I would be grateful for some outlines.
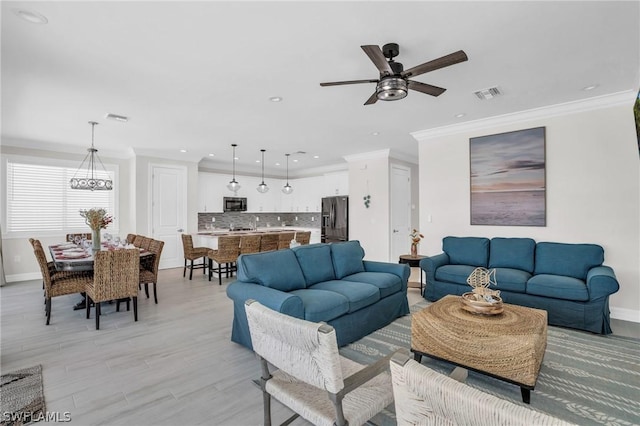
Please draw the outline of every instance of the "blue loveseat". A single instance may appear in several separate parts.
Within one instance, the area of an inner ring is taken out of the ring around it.
[[[244,307],[246,299],[253,299],[274,310],[299,318],[315,322],[324,321],[335,328],[339,347],[359,339],[409,313],[407,297],[407,283],[410,272],[408,265],[404,265],[363,260],[364,251],[357,240],[340,243],[306,245],[289,249],[242,255],[238,258],[237,280],[228,285],[227,296],[233,300],[234,314],[231,340],[252,349],[251,340]]]
[[[443,253],[423,259],[419,264],[426,273],[427,279],[424,296],[427,300],[435,301],[449,294],[459,295],[472,290],[465,280],[476,267],[495,268],[496,286],[490,288],[499,290],[504,302],[547,310],[549,324],[579,329],[604,334],[611,334],[608,298],[620,288],[612,268],[603,265],[604,251],[601,246],[593,244],[571,244],[548,242],[536,242],[529,238],[503,238],[455,237],[450,236],[443,239]]]

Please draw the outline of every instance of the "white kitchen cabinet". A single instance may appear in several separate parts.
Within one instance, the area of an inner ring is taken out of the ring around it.
[[[198,172],[198,212],[223,212],[223,197],[231,192],[225,187],[228,183],[226,176],[218,174],[205,172]]]
[[[323,177],[324,181],[323,188],[322,197],[341,195],[349,195],[349,178],[348,171],[340,171],[342,172],[326,173]]]

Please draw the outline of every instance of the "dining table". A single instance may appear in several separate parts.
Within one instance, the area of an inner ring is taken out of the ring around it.
[[[94,252],[91,246],[85,247],[72,243],[61,243],[48,246],[56,270],[61,271],[93,271],[94,265]],[[114,250],[136,248],[140,251],[141,262],[150,260],[148,258],[154,254],[147,250],[133,246],[132,244],[125,246],[115,246],[104,243],[101,246],[101,250]]]
[[[92,246],[85,247],[81,244],[77,244],[69,242],[65,243],[55,244],[48,246],[55,267],[57,271],[69,271],[74,272],[93,271],[94,267],[94,252]],[[131,244],[125,246],[117,245],[113,245],[105,242],[101,244],[101,250],[114,250],[135,248],[139,250],[140,254],[142,268],[146,264],[152,264],[154,253],[145,249],[136,247]],[[86,298],[84,293],[82,293],[83,299],[74,306],[73,310],[81,310],[86,308]]]

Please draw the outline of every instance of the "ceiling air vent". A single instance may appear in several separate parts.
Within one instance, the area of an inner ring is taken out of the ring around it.
[[[121,122],[126,122],[130,119],[127,116],[114,114],[112,113],[107,113],[105,116],[105,118]]]
[[[475,96],[482,100],[486,100],[491,99],[494,97],[501,95],[501,93],[498,87],[494,87],[490,88],[484,89],[474,92]]]

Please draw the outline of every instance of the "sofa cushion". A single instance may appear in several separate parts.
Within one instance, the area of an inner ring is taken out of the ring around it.
[[[464,285],[468,285],[466,280],[476,267],[475,266],[461,265],[445,265],[436,269],[435,273],[435,277],[437,281],[447,282],[459,284]],[[471,291],[471,286],[469,290]]]
[[[306,281],[295,255],[290,249],[281,250],[250,254],[246,254],[239,256],[237,261],[238,269],[237,274],[238,280],[257,284],[287,292],[296,289],[304,289],[306,286]]]
[[[331,250],[329,244],[314,244],[310,245],[299,246],[292,249],[299,263],[301,269],[305,278],[307,287],[319,282],[334,280],[335,276],[331,255]]]
[[[449,257],[450,264],[455,265],[466,265],[487,267],[489,259],[489,239],[480,237],[454,237],[448,236],[443,239],[443,250]]]
[[[336,292],[316,289],[301,289],[292,291],[290,293],[299,297],[302,301],[304,308],[304,319],[309,321],[316,322],[324,321],[326,322],[339,317],[347,313],[349,309],[349,300],[343,295]]]
[[[495,274],[496,286],[491,285],[489,289],[496,290],[501,290],[522,293],[526,293],[526,286],[527,282],[532,276],[530,273],[519,269],[503,268],[495,268],[496,272]]]
[[[567,276],[544,274],[534,275],[528,282],[526,294],[530,294],[558,299],[577,301],[585,301],[589,300],[589,294],[585,282],[579,279]]]
[[[506,268],[519,269],[533,274],[534,268],[535,240],[528,238],[501,238],[497,237],[490,240],[490,249],[489,268]]]
[[[380,293],[377,287],[371,284],[360,282],[355,282],[339,280],[333,280],[329,281],[321,282],[310,287],[310,289],[332,291],[340,294],[347,298],[349,302],[349,313],[354,312],[377,302],[380,298]]]
[[[567,276],[583,280],[585,280],[588,272],[592,267],[599,266],[604,262],[604,252],[601,246],[593,244],[572,244],[545,242],[541,242],[536,245],[535,260],[535,270],[534,275],[545,274]]]
[[[364,251],[357,240],[350,241],[330,244],[335,276],[337,279],[341,279],[346,276],[365,271],[363,263]]]
[[[386,272],[360,272],[342,278],[343,281],[347,281],[364,282],[376,286],[379,290],[380,298],[384,298],[390,295],[402,291],[402,281],[397,275]]]

